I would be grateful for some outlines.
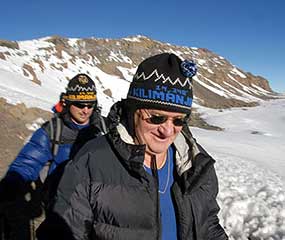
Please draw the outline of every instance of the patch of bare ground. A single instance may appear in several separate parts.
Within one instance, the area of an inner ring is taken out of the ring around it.
[[[29,73],[31,75],[33,79],[31,80],[35,83],[39,85],[41,85],[41,81],[37,78],[36,72],[35,74],[33,67],[31,65],[27,64],[23,64],[23,72],[25,76],[29,77]]]
[[[217,126],[212,125],[208,124],[205,120],[203,120],[198,112],[194,109],[192,111],[190,120],[189,125],[193,127],[196,127],[208,130],[211,130],[222,131],[223,129]]]
[[[5,173],[9,165],[14,159],[23,145],[28,136],[33,132],[27,129],[26,124],[31,123],[38,118],[48,119],[51,115],[51,113],[35,108],[28,108],[23,104],[13,105],[9,104],[2,98],[0,98],[0,126],[1,124],[0,133],[0,137],[1,141],[0,148],[1,155],[0,156],[0,179]]]

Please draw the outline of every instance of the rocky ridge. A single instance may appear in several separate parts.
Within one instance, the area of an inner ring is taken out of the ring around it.
[[[177,46],[153,40],[143,36],[139,36],[119,39],[99,39],[95,38],[81,39],[71,39],[58,36],[54,36],[36,40],[19,42],[0,41],[0,59],[13,66],[16,71],[35,83],[39,85],[43,84],[44,76],[57,77],[58,79],[65,80],[70,78],[70,71],[77,72],[85,72],[93,77],[98,85],[102,86],[102,92],[109,97],[115,98],[113,89],[104,85],[105,80],[96,73],[95,68],[107,74],[129,82],[138,64],[144,59],[152,55],[164,52],[172,52],[185,59],[192,59],[197,63],[198,69],[198,73],[193,82],[195,94],[195,100],[198,104],[209,107],[214,108],[252,105],[260,99],[266,99],[274,97],[274,93],[270,87],[268,81],[262,77],[245,72],[232,64],[224,58],[204,48],[196,48]]]

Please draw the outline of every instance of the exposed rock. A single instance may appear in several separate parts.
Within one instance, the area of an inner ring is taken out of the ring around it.
[[[45,41],[50,42],[57,46],[61,45],[63,46],[67,46],[65,47],[69,46],[68,41],[68,39],[57,35],[53,35],[55,36],[52,36],[48,39]]]
[[[43,73],[45,69],[44,62],[43,64],[42,60],[38,59],[34,59],[34,62],[38,64],[40,66],[42,74]]]
[[[214,126],[209,124],[204,120],[203,120],[198,112],[194,109],[192,111],[190,120],[189,125],[191,126],[205,129],[210,130],[222,131],[223,129],[217,126]]]
[[[110,97],[112,97],[112,91],[109,89],[107,89],[103,91],[103,93]]]
[[[0,41],[0,46],[2,46],[13,49],[19,49],[19,46],[17,42],[15,41],[1,40]]]
[[[40,85],[41,85],[41,81],[37,78],[36,72],[35,74],[33,67],[27,64],[24,64],[23,67],[24,74],[26,77],[30,77],[31,74],[32,78],[32,81],[37,84]]]
[[[4,54],[5,53],[0,52],[0,59],[5,60],[6,60],[6,58]]]
[[[258,103],[256,102],[246,102],[235,99],[230,98],[226,98],[222,96],[220,96],[214,93],[208,89],[198,84],[194,81],[193,86],[193,90],[195,98],[197,98],[197,102],[202,105],[211,108],[224,108],[237,107],[241,107],[245,106],[249,107],[258,105]]]

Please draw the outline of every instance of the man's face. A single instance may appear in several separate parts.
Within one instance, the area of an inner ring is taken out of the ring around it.
[[[95,105],[93,104],[95,103],[87,103],[75,102],[71,104],[70,107],[71,120],[77,124],[81,125],[85,125],[89,123],[90,117],[91,116]]]
[[[152,154],[161,154],[166,152],[169,147],[174,141],[178,134],[182,129],[181,123],[184,122],[186,115],[181,113],[164,111],[160,110],[150,109],[138,109],[135,113],[135,131],[138,143],[141,144],[146,144],[146,152]]]

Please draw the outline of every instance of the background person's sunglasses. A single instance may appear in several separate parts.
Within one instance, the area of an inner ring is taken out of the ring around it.
[[[187,115],[184,117],[174,117],[174,118],[163,115],[158,115],[149,113],[148,111],[144,110],[148,115],[148,118],[144,119],[145,120],[149,123],[152,124],[159,125],[164,123],[170,118],[175,126],[182,126],[187,123],[188,119],[189,121],[189,116]]]
[[[83,103],[75,102],[71,104],[78,108],[82,109],[86,107],[89,109],[94,108],[95,104],[91,103],[87,104],[89,103]]]

